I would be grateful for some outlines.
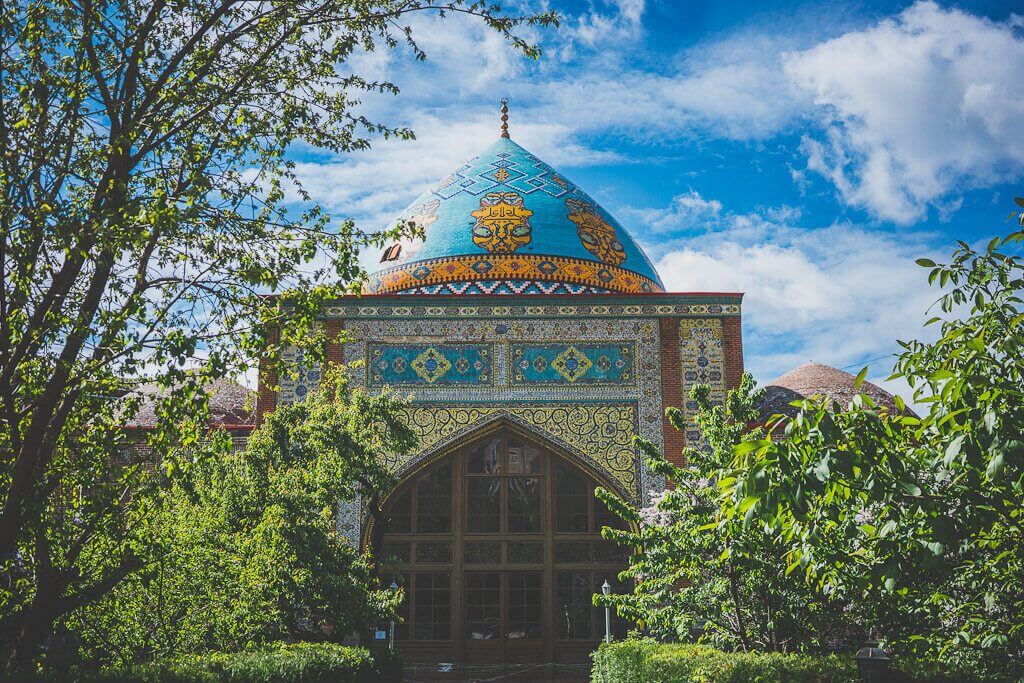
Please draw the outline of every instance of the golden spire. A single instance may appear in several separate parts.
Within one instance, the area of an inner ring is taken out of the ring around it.
[[[508,130],[508,98],[501,98],[501,130],[500,137],[505,138],[510,138]]]

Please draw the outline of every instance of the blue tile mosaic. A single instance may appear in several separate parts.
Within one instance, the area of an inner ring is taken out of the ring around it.
[[[468,385],[490,384],[492,377],[492,347],[488,344],[379,344],[369,344],[368,374],[371,385],[419,386]]]
[[[552,383],[633,385],[635,375],[633,366],[634,354],[633,344],[600,344],[582,342],[563,344],[513,344],[511,350],[512,377],[512,384],[547,384]]]

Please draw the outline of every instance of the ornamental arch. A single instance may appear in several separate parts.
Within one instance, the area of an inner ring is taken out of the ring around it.
[[[599,535],[602,526],[621,527],[623,523],[594,496],[594,489],[611,483],[566,450],[505,418],[488,423],[410,468],[394,491],[383,501],[381,519],[370,524],[364,540],[377,559],[385,586],[393,581],[407,589],[401,623],[396,630],[396,643],[413,665],[439,661],[460,662],[462,675],[472,676],[476,668],[562,662],[562,673],[569,673],[599,641],[604,632],[603,612],[592,605],[591,598],[605,580],[621,590],[617,576],[627,560],[624,550]],[[616,618],[614,628],[621,635],[627,626]]]

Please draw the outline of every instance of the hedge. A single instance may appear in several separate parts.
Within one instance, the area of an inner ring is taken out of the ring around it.
[[[99,683],[318,683],[380,683],[397,680],[395,670],[401,671],[400,663],[385,656],[378,660],[366,649],[326,643],[295,643],[274,645],[258,649],[233,653],[216,652],[184,657],[168,661],[137,665],[129,668],[107,670],[87,679]]]
[[[859,681],[856,665],[850,658],[796,654],[727,652],[701,645],[666,644],[641,640],[629,640],[602,645],[593,655],[592,682],[597,683],[842,683]]]

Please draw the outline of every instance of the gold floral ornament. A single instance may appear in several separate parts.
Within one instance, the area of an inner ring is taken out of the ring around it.
[[[584,202],[572,199],[566,199],[566,205],[570,212],[568,217],[577,227],[577,232],[583,246],[591,253],[598,257],[602,262],[614,265],[618,265],[625,261],[626,255],[622,244],[617,238],[614,228],[598,214],[594,207]]]
[[[481,198],[479,209],[470,213],[477,219],[472,231],[472,238],[474,243],[492,253],[512,253],[518,248],[531,242],[531,226],[528,219],[534,212],[526,209],[523,198],[514,192],[491,192]]]
[[[419,354],[410,364],[414,371],[425,381],[432,384],[436,382],[444,376],[451,368],[451,364],[443,354],[435,348],[431,347]]]

